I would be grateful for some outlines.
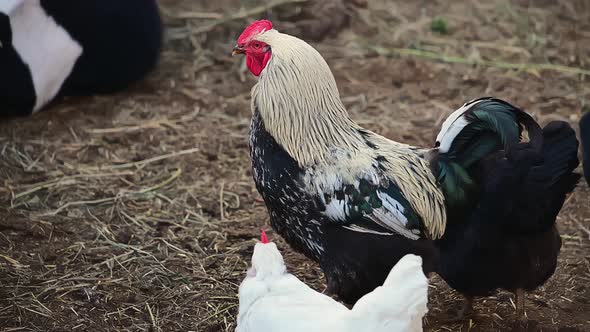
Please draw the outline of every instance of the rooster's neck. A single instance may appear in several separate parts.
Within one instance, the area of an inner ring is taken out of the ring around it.
[[[337,150],[355,151],[360,149],[366,144],[361,134],[362,128],[352,121],[340,100],[337,90],[334,92],[328,87],[311,86],[306,89],[294,89],[286,85],[274,84],[270,86],[263,78],[253,89],[252,109],[258,109],[266,128],[281,147],[287,151],[298,163],[302,167],[319,164],[329,163],[331,155]]]

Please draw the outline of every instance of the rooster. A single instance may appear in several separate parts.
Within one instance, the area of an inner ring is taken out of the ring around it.
[[[462,277],[453,287],[463,291],[468,300],[475,296],[486,295],[495,288],[515,289],[517,295],[522,295],[520,288],[524,279],[545,280],[525,273],[549,274],[553,271],[507,271],[495,263],[503,261],[533,263],[537,259],[548,260],[547,266],[554,265],[558,248],[545,258],[534,254],[538,245],[536,234],[543,231],[528,227],[539,220],[525,219],[515,232],[521,235],[503,235],[512,231],[509,221],[493,223],[502,241],[496,245],[501,247],[507,238],[506,248],[495,253],[462,252],[466,256],[498,270],[496,275],[514,283],[509,284],[493,277],[480,289],[469,286],[478,284],[479,271],[468,271],[469,263],[451,259],[453,253],[461,250],[461,242],[454,245],[445,239],[463,236],[475,243],[488,235],[477,231],[469,233],[478,216],[476,208],[483,203],[482,181],[489,170],[483,166],[488,158],[503,158],[504,150],[519,143],[524,129],[528,132],[533,149],[546,159],[538,162],[544,175],[559,169],[558,177],[543,185],[532,180],[523,182],[522,192],[542,190],[536,197],[552,202],[551,211],[560,208],[565,194],[573,189],[574,184],[561,186],[560,177],[570,177],[578,156],[566,153],[577,146],[577,141],[566,134],[571,128],[564,123],[551,134],[551,140],[544,146],[545,135],[539,126],[528,114],[506,102],[495,98],[481,98],[468,102],[452,114],[443,124],[434,148],[426,149],[392,141],[360,126],[351,119],[341,101],[335,80],[326,62],[314,48],[302,40],[276,31],[269,20],[260,20],[249,25],[240,36],[232,54],[245,54],[247,67],[259,79],[252,89],[250,147],[254,181],[268,209],[271,225],[294,248],[319,263],[326,276],[329,292],[338,294],[343,301],[352,303],[381,284],[392,266],[408,253],[423,257],[423,270],[453,277],[455,272]],[[526,201],[527,205],[512,210],[505,217],[511,219],[536,215],[549,207]],[[512,251],[508,248],[515,240],[524,251]],[[542,221],[554,229],[555,218]],[[510,202],[495,199],[499,209]],[[565,152],[552,155],[551,151]]]
[[[583,169],[584,175],[587,183],[590,185],[590,112],[588,112],[583,115],[579,125],[580,127],[580,135],[582,143]]]
[[[363,297],[350,309],[331,298],[312,289],[287,271],[281,254],[274,243],[269,243],[266,234],[262,230],[261,241],[255,245],[252,260],[252,265],[239,288],[239,310],[236,332],[273,331],[292,332],[299,331],[316,332],[399,331],[422,331],[422,319],[427,311],[427,302],[428,282],[422,270],[422,260],[419,256],[409,255],[402,258],[393,268],[382,285]]]

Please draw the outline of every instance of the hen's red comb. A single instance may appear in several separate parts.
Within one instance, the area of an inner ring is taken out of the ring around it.
[[[245,29],[239,37],[238,40],[238,45],[244,44],[250,40],[254,36],[259,33],[273,29],[272,23],[268,20],[259,20],[253,22],[247,27]]]
[[[261,237],[260,239],[261,243],[265,244],[269,242],[266,234],[264,230],[265,229],[261,229]]]

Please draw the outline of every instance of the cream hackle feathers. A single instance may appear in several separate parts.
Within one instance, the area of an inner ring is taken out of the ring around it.
[[[341,101],[335,79],[328,65],[321,55],[311,46],[301,39],[271,29],[257,35],[253,38],[266,43],[271,46],[272,56],[260,75],[258,83],[252,88],[252,110],[258,109],[264,122],[265,128],[275,139],[298,163],[303,168],[313,165],[323,165],[325,169],[331,167],[346,181],[353,181],[354,177],[370,167],[377,156],[377,151],[367,145],[367,141],[376,146],[380,155],[387,158],[385,173],[400,189],[413,208],[422,218],[430,238],[437,239],[444,234],[446,219],[443,193],[439,188],[426,160],[422,156],[424,152],[420,149],[392,141],[361,127],[351,119]],[[342,151],[346,151],[347,162],[334,165],[334,155],[342,156]],[[364,137],[359,130],[365,131]]]

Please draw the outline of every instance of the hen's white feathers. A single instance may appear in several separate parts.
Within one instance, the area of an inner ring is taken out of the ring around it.
[[[360,299],[351,310],[333,299],[312,289],[292,275],[287,273],[282,257],[274,243],[264,244],[258,243],[255,247],[252,260],[254,264],[239,288],[239,310],[237,332],[271,331],[292,332],[331,332],[386,331],[390,332],[401,331],[422,331],[422,317],[427,313],[427,280],[422,271],[422,259],[414,255],[408,255],[401,259],[391,271],[384,284]]]
[[[374,322],[378,322],[373,331],[422,331],[422,318],[427,312],[428,281],[422,270],[422,258],[415,255],[406,255],[393,267],[383,285],[359,299],[351,311],[355,314],[368,317],[372,316]]]

